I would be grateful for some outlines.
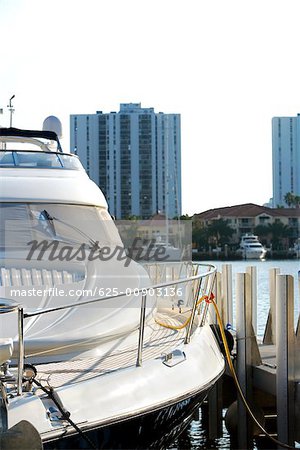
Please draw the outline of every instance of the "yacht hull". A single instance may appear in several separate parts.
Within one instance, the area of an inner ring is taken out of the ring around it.
[[[39,431],[45,450],[91,448],[107,449],[152,448],[166,448],[188,424],[195,410],[203,401],[211,388],[222,375],[225,367],[224,360],[210,326],[205,326],[197,329],[188,345],[183,344],[176,346],[176,350],[167,360],[161,355],[145,361],[141,367],[133,366],[71,384],[65,384],[55,389],[64,408],[71,413],[70,419],[77,425],[77,429],[65,419],[61,420],[56,404],[46,396],[40,396],[28,392],[21,403],[17,396],[11,399],[8,410],[8,429],[29,415],[32,425]],[[95,444],[87,444],[85,436]],[[44,380],[43,371],[38,371]],[[53,379],[48,377],[49,382]]]
[[[245,259],[264,259],[266,254],[266,251],[261,251],[263,252],[245,252],[244,260]]]
[[[160,449],[167,448],[181,433],[190,423],[196,410],[198,409],[208,394],[210,387],[201,392],[159,409],[135,416],[125,420],[87,431],[84,433],[93,443],[97,449]],[[50,442],[44,442],[44,450],[75,449],[90,448],[83,436],[77,434],[70,436],[61,438],[58,440]]]

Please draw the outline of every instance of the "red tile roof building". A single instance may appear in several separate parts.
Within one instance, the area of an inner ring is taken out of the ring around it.
[[[300,208],[270,208],[250,203],[245,204],[237,205],[207,210],[199,214],[195,214],[193,217],[193,221],[205,226],[209,225],[212,221],[220,219],[227,220],[230,227],[234,229],[234,233],[232,237],[232,243],[238,243],[240,239],[241,235],[248,233],[254,233],[256,225],[267,225],[279,221],[293,229],[292,237],[296,238],[300,236]]]

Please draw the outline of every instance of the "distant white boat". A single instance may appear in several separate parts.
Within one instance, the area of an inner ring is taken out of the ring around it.
[[[264,259],[267,251],[263,245],[259,242],[258,237],[252,234],[246,234],[241,237],[240,246],[238,250],[237,249],[237,253],[241,254],[244,259]]]

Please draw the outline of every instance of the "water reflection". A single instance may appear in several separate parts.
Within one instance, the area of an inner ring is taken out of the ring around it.
[[[189,426],[181,435],[174,444],[175,445],[171,447],[167,450],[185,450],[189,449],[198,450],[215,449],[222,450],[231,449],[230,438],[224,424],[223,427],[223,437],[218,439],[210,440],[207,434],[207,427],[205,423],[205,416],[202,411],[202,408],[200,408],[199,413],[199,419],[193,421]]]

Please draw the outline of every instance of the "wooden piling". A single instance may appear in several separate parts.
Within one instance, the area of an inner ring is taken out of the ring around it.
[[[294,445],[295,433],[294,425],[295,409],[294,386],[295,378],[294,370],[295,348],[294,315],[294,284],[292,275],[277,275],[276,280],[276,363],[277,367],[276,378],[277,410],[277,424],[278,440],[290,445]]]
[[[222,267],[222,315],[224,322],[225,327],[228,323],[232,325],[233,321],[232,294],[232,266],[229,264],[223,264]]]
[[[223,401],[222,397],[223,393],[223,380],[221,379],[215,383],[208,396],[208,402],[207,409],[204,411],[207,415],[207,428],[208,436],[210,440],[216,439],[222,437],[223,433],[223,418],[222,414],[223,410]],[[224,310],[222,307],[222,274],[219,272],[216,273],[215,281],[212,292],[214,294],[217,305],[221,314],[222,322],[224,323]],[[210,307],[209,314],[209,323],[216,325],[218,324],[215,309]]]
[[[246,268],[246,274],[247,272],[250,276],[250,280],[251,280],[250,284],[251,288],[252,314],[252,321],[253,329],[256,336],[257,332],[257,268],[254,266],[250,266]]]
[[[222,398],[223,380],[219,379],[215,384],[211,390],[208,397],[208,436],[210,440],[219,438],[223,436],[223,420],[222,413],[223,407],[222,402]]]
[[[300,441],[300,381],[298,381],[295,386],[295,438],[299,443]]]
[[[267,322],[263,339],[263,344],[268,345],[276,343],[276,277],[280,272],[279,268],[272,268],[269,272],[269,278],[270,300],[270,307]]]
[[[237,358],[237,374],[242,391],[247,399],[252,398],[251,356],[251,340],[247,338],[251,335],[252,327],[252,317],[251,292],[250,275],[246,273],[238,273],[236,280],[236,314]],[[240,396],[238,396],[238,430],[237,441],[239,450],[249,448],[250,440],[251,438],[249,418]]]

